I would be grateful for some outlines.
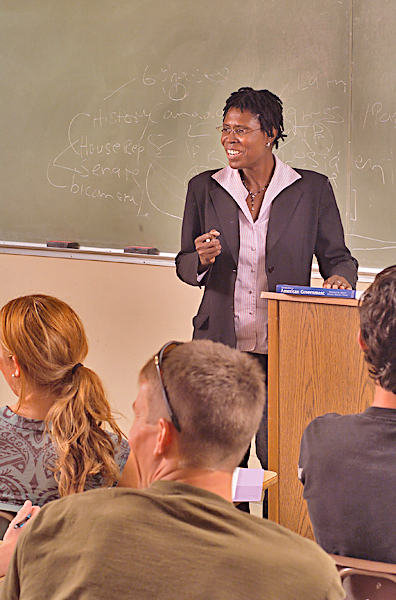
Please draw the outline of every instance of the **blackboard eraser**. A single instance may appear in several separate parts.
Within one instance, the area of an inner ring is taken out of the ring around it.
[[[47,247],[56,248],[66,248],[79,249],[79,243],[75,242],[67,241],[48,241],[47,243]]]
[[[124,248],[124,253],[149,254],[147,255],[157,255],[159,254],[159,250],[157,248],[153,247],[131,246],[127,246],[125,247]]]

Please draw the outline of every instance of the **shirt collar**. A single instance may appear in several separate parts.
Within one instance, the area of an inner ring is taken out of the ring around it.
[[[247,191],[242,182],[238,169],[233,169],[229,166],[228,166],[216,172],[212,176],[238,203],[242,202],[246,199]],[[266,194],[270,195],[274,197],[297,180],[301,178],[301,175],[288,165],[284,163],[275,155],[275,170]]]
[[[396,409],[373,406],[370,406],[361,414],[367,417],[383,419],[388,420],[396,420]]]

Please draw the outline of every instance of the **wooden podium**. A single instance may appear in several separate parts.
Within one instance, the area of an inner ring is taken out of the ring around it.
[[[363,411],[372,402],[374,386],[368,376],[367,368],[357,340],[359,326],[358,301],[354,299],[337,299],[321,297],[306,297],[264,292],[260,296],[268,300],[268,338],[269,348],[268,357],[269,469],[278,473],[278,483],[269,488],[269,518],[306,537],[314,539],[312,529],[303,495],[303,487],[297,475],[300,441],[306,425],[315,417],[329,412],[350,413]]]

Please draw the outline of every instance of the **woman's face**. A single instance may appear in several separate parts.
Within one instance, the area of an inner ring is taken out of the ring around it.
[[[260,123],[257,117],[247,110],[242,111],[236,108],[231,108],[227,113],[223,122],[223,127],[246,129],[246,133],[242,135],[236,134],[233,130],[229,134],[223,133],[221,138],[221,142],[226,152],[230,167],[236,169],[243,169],[260,168],[260,165],[264,164],[270,159],[272,162],[272,144],[268,148],[266,145],[268,141],[272,142],[274,138],[269,138],[268,134],[261,130]]]

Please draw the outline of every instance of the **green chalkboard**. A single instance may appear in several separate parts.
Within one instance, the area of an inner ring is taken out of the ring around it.
[[[348,0],[156,0],[9,0],[0,5],[1,114],[1,175],[0,238],[6,241],[46,243],[49,239],[67,239],[95,248],[122,248],[126,245],[152,245],[167,253],[178,250],[187,180],[205,169],[221,167],[226,163],[215,126],[221,124],[223,104],[230,93],[242,85],[271,89],[283,98],[288,139],[279,147],[279,156],[293,166],[327,173],[333,184],[350,247],[363,266],[379,268],[396,260],[394,182],[395,100],[395,12],[391,0],[352,1]]]
[[[380,268],[396,263],[396,59],[396,6],[394,0],[354,1],[354,34],[353,57],[351,151],[349,229],[349,245],[360,262],[365,265]]]

